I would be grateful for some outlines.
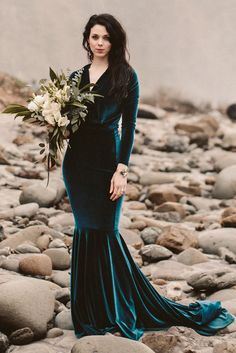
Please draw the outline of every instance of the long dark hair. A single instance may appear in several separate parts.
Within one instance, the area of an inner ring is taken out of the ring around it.
[[[106,29],[110,36],[111,48],[108,59],[109,67],[111,74],[111,87],[109,90],[108,95],[114,95],[115,99],[120,103],[127,95],[127,86],[131,75],[132,69],[126,58],[126,52],[130,60],[130,55],[127,46],[127,37],[125,31],[117,19],[110,14],[104,13],[99,15],[92,15],[89,19],[85,27],[83,34],[83,41],[82,43],[84,48],[87,52],[87,55],[90,62],[92,62],[93,58],[93,54],[89,46],[88,41],[90,31],[93,26],[97,24],[105,26]]]

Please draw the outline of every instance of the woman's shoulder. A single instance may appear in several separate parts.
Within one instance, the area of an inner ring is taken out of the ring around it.
[[[134,88],[139,86],[139,80],[138,76],[137,71],[134,67],[130,66],[129,70],[130,72],[129,88],[130,90],[134,89]]]

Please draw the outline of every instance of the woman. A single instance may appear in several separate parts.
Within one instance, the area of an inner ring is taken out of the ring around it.
[[[184,306],[159,295],[146,277],[134,262],[118,229],[121,208],[126,187],[129,161],[133,143],[139,96],[139,84],[136,72],[128,63],[125,57],[126,51],[126,35],[120,23],[112,16],[107,13],[90,17],[83,34],[83,45],[88,53],[90,63],[84,66],[80,86],[90,83],[97,84],[91,89],[104,97],[95,97],[95,104],[91,104],[86,120],[72,136],[63,161],[63,176],[74,216],[75,226],[72,249],[71,274],[71,307],[72,319],[76,336],[81,337],[85,335],[115,333],[131,339],[138,340],[145,330],[156,330],[178,325],[191,327],[203,335],[210,335],[232,323],[235,318],[220,306],[220,302],[197,302]],[[122,115],[122,131],[120,136],[118,130],[118,123]],[[76,71],[70,75],[72,80]]]

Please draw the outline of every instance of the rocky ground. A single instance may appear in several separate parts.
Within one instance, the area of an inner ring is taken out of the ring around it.
[[[130,171],[120,224],[120,231],[126,242],[135,261],[157,290],[163,295],[182,303],[188,303],[198,299],[221,300],[224,307],[236,315],[236,156],[234,152],[236,147],[235,124],[221,110],[198,109],[191,105],[149,104],[141,102],[134,147],[130,162]],[[43,353],[109,352],[204,353],[219,353],[236,352],[236,332],[221,333],[212,337],[202,337],[192,330],[182,327],[173,327],[167,331],[146,332],[139,342],[111,335],[85,337],[79,340],[74,335],[70,312],[70,265],[73,228],[73,218],[63,182],[60,165],[51,171],[50,182],[46,190],[47,173],[44,165],[39,163],[39,143],[44,139],[45,133],[42,128],[33,128],[3,113],[0,117],[1,140],[0,145],[0,345],[0,352]],[[1,109],[8,101],[25,100],[24,92],[15,92],[9,84],[7,100],[5,90],[1,100]]]

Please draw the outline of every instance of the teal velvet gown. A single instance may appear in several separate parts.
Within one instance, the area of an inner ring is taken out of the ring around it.
[[[139,97],[139,81],[135,70],[133,69],[129,86],[129,95],[121,105],[116,103],[112,97],[107,95],[110,82],[110,69],[108,68],[99,78],[92,90],[104,96],[95,98],[95,103],[89,107],[89,113],[85,121],[71,137],[63,160],[62,171],[67,192],[73,212],[75,224],[72,247],[71,270],[71,312],[75,335],[79,338],[86,335],[102,335],[109,332],[121,331],[123,336],[137,341],[145,331],[154,330],[160,330],[175,325],[187,326],[192,328],[202,335],[213,335],[219,330],[233,322],[234,318],[226,309],[222,308],[220,302],[197,301],[192,303],[188,306],[180,304],[160,295],[145,276],[133,260],[124,240],[119,232],[119,221],[124,195],[114,201],[110,200],[110,181],[118,163],[129,165],[129,160],[133,144]],[[87,64],[83,68],[81,87],[89,82],[89,68],[91,64]],[[118,122],[122,116],[122,134],[118,134]],[[76,70],[69,76],[72,80]]]

